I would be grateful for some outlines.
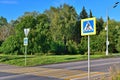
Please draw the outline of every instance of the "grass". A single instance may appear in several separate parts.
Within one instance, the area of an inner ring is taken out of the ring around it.
[[[110,66],[109,71],[110,75],[108,76],[105,75],[101,76],[102,77],[98,80],[120,80],[120,64],[112,64],[114,65]],[[93,80],[97,80],[99,79],[95,79]]]
[[[110,76],[109,80],[120,80],[120,64],[115,64],[111,66],[109,70],[110,74]]]
[[[87,60],[87,55],[42,55],[36,56],[34,55],[30,56],[32,55],[27,55],[26,62],[27,60],[27,66],[31,66],[42,65],[49,64],[58,63],[67,62],[76,61]],[[24,55],[0,55],[0,63],[3,63],[12,65],[21,66],[25,66],[25,59]],[[108,56],[102,55],[91,55],[91,57],[90,55],[91,59],[106,58],[118,56],[119,55],[112,55]]]

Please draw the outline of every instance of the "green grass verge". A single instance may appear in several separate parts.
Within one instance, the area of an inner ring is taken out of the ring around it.
[[[47,55],[43,55],[35,56],[36,55],[33,56],[27,55],[26,62],[27,60],[27,66],[33,66],[40,65],[49,64],[58,63],[67,62],[76,61],[87,60],[87,57],[89,56],[85,55],[49,55],[45,56]],[[20,56],[22,55],[0,55],[0,63],[8,64],[12,65],[21,66],[25,66],[25,59],[24,55]],[[116,57],[117,56],[118,58],[118,55],[112,55],[108,56],[102,55],[91,55],[91,57],[90,55],[91,59],[106,58],[112,57]]]

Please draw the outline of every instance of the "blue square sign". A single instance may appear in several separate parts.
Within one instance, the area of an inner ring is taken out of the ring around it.
[[[82,36],[87,35],[95,35],[96,33],[96,18],[88,18],[86,19],[82,19],[81,22],[81,34]]]
[[[26,38],[28,37],[24,38],[24,46],[27,46],[28,44],[28,38]]]

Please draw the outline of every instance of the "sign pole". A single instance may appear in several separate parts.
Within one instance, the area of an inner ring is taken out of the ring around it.
[[[88,34],[88,80],[90,80],[90,36]]]
[[[27,44],[25,47],[25,65],[26,67],[26,63],[27,51]]]
[[[27,37],[30,30],[29,27],[28,29],[24,29],[25,36],[24,40],[25,52],[25,67],[27,64],[26,60],[27,56],[27,50],[28,42],[28,38]]]
[[[96,18],[85,18],[87,19],[82,19],[81,22],[81,34],[82,36],[86,36],[87,34],[88,38],[88,80],[90,80],[90,35],[95,35],[96,33]]]
[[[24,52],[25,50],[24,56],[25,54],[25,65],[26,67],[26,63],[27,51],[28,39],[26,36],[24,39],[24,44],[25,48]]]

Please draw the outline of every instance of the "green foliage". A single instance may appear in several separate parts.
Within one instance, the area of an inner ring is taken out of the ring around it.
[[[105,28],[103,28],[104,20],[103,21],[102,17],[99,19],[97,19],[96,28],[96,33],[97,35],[101,33],[100,32]]]
[[[14,29],[7,21],[7,19],[1,16],[0,17],[0,46],[2,43],[3,42],[7,39],[5,38],[8,38],[8,36],[11,36],[9,35],[14,34]]]
[[[88,13],[86,11],[85,7],[83,7],[81,12],[80,15],[80,19],[88,18]]]
[[[7,25],[8,23],[7,24],[7,19],[1,16],[0,17],[0,27],[4,26],[2,25]]]
[[[88,46],[87,41],[87,37],[85,37],[87,36],[83,37],[82,36],[81,41],[79,45],[79,50],[82,55],[86,53],[84,52],[87,52],[88,48],[87,50],[87,44]]]
[[[50,46],[51,48],[49,52],[52,53],[56,54],[57,55],[64,54],[65,50],[65,47],[63,43],[61,42],[54,42],[52,41]]]
[[[29,37],[30,41],[28,42],[33,43],[29,45],[29,46],[30,50],[29,48],[30,53],[40,53],[41,52],[46,53],[50,48],[50,44],[49,46],[50,41],[51,37],[50,39],[49,32],[49,21],[48,17],[44,14],[41,14],[36,17],[37,21],[37,23],[35,27],[36,28],[33,28],[31,29]]]
[[[90,9],[90,13],[89,17],[92,18],[93,17],[92,12]]]
[[[49,21],[48,17],[44,14],[34,15],[32,14],[36,14],[34,12],[33,13],[29,14],[31,13],[27,13],[23,16],[19,18],[17,22],[13,22],[12,26],[13,24],[15,27],[15,35],[13,35],[9,37],[8,38],[2,45],[1,50],[1,52],[6,53],[13,53],[24,54],[23,38],[25,37],[24,34],[24,28],[30,28],[30,32],[28,36],[29,39],[28,54],[35,53],[42,53],[40,52],[46,53],[50,48],[50,44],[49,46],[50,41],[51,37],[50,39],[49,30]]]
[[[63,41],[64,37],[66,37],[66,39],[72,39],[72,36],[75,31],[74,32],[77,18],[77,14],[74,8],[73,7],[66,4],[65,4],[62,6],[57,8],[51,7],[50,10],[46,11],[46,13],[50,19],[51,23],[49,24],[51,25],[50,30],[50,34],[51,34],[54,41],[61,40],[59,41]]]
[[[0,17],[0,46],[1,44],[0,51],[1,53],[14,54],[24,54],[23,38],[25,37],[24,32],[24,28],[30,28],[30,31],[28,36],[29,42],[27,51],[29,52],[26,54],[40,54],[38,55],[50,53],[53,54],[83,54],[87,53],[88,48],[87,45],[87,38],[86,36],[82,37],[81,35],[81,31],[80,29],[81,25],[80,20],[86,18],[95,16],[92,13],[91,9],[89,14],[88,14],[84,6],[80,13],[79,15],[78,15],[73,6],[67,5],[68,4],[64,4],[59,7],[50,7],[50,9],[41,14],[38,12],[25,12],[23,16],[19,17],[17,20],[13,21],[13,20],[9,23],[8,24],[6,18],[2,17]],[[90,42],[91,54],[94,54],[105,53],[106,45],[106,32],[104,29],[106,25],[102,17],[101,18],[97,18],[97,22],[96,27],[97,31],[97,35],[93,36],[90,37]],[[119,38],[120,32],[120,23],[114,20],[110,20],[109,18],[109,41],[110,43],[109,48],[109,52],[120,52],[120,36]]]
[[[91,42],[90,46],[91,48],[91,52],[98,52],[96,51],[100,52],[104,52],[106,48],[105,44],[106,46],[106,39],[105,41],[106,36],[105,38],[105,33],[101,33],[100,35],[91,36],[90,40],[91,38],[90,42],[91,40],[90,44]],[[102,45],[103,45],[103,46],[102,47]]]
[[[117,51],[120,52],[120,36],[118,39],[118,43],[117,41],[118,44],[116,46]]]
[[[4,42],[3,43],[1,49],[0,47],[0,52],[7,53],[7,54],[20,53],[20,49],[23,49],[19,47],[21,47],[20,44],[21,44],[19,40],[18,41],[18,37],[12,36],[8,37],[10,38],[6,38],[8,39]]]
[[[67,44],[68,53],[71,54],[78,54],[79,53],[78,49],[78,45],[74,42],[75,41],[69,40]]]
[[[109,20],[109,41],[110,45],[109,46],[109,51],[111,52],[115,52],[113,53],[119,52],[119,46],[120,48],[119,43],[120,45],[119,40],[120,38],[119,38],[120,24],[120,23],[113,20]]]
[[[116,25],[115,26],[113,34],[115,38],[114,39],[114,44],[113,42],[114,46],[114,50],[116,49],[119,53],[120,51],[120,35],[119,37],[120,33],[120,23],[118,22],[114,24]],[[114,51],[114,52],[115,52],[116,51]]]

